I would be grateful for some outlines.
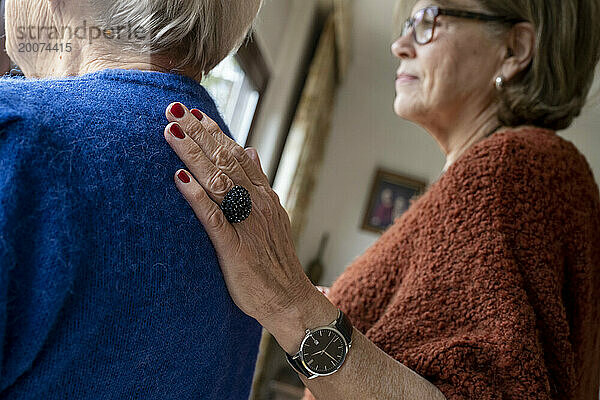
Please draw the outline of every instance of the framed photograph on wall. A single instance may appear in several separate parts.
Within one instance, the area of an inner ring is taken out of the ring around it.
[[[409,207],[411,200],[423,194],[426,187],[426,183],[421,181],[409,178],[380,168],[376,172],[375,177],[370,190],[368,206],[364,213],[362,229],[378,233],[383,233],[389,226],[393,224],[394,220],[402,215]]]

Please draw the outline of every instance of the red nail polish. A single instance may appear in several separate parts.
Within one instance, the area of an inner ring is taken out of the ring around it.
[[[203,114],[197,109],[192,109],[191,112],[199,121],[202,121],[203,117]]]
[[[180,103],[175,103],[171,108],[171,110],[170,111],[173,116],[177,118],[183,118],[185,114],[185,111],[183,107]]]
[[[172,135],[179,139],[184,139],[185,137],[185,135],[182,130],[180,126],[176,124],[175,124],[171,126],[169,130]]]
[[[187,183],[186,184],[190,182],[190,180],[189,176],[184,172],[186,171],[181,171],[178,173],[178,177],[183,183]]]

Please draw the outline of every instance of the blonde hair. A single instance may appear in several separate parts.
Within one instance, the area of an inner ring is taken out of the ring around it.
[[[500,99],[499,120],[507,126],[534,125],[556,130],[566,129],[580,113],[585,104],[594,79],[595,72],[600,56],[600,0],[562,0],[558,1],[538,0],[475,0],[488,14],[510,17],[525,20],[533,24],[536,34],[536,47],[531,64],[517,76],[506,83],[503,91],[499,93]],[[417,1],[410,0],[399,0],[397,10],[397,18],[404,18]],[[499,29],[493,24],[485,24],[493,29]]]
[[[164,56],[174,61],[174,70],[190,70],[199,79],[210,71],[223,59],[242,44],[260,8],[262,0],[89,0],[98,23],[104,30],[110,30],[114,27],[126,27],[129,34],[119,38],[119,46],[125,51],[131,51],[139,54]]]

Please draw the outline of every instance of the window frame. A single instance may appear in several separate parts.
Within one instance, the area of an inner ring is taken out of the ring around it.
[[[246,144],[251,142],[252,136],[256,127],[256,123],[261,110],[261,105],[269,83],[271,74],[264,57],[258,45],[254,34],[250,33],[247,38],[234,57],[248,78],[253,88],[257,91],[259,96],[250,127],[246,140]]]

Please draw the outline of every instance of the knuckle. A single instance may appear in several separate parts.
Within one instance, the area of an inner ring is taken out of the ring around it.
[[[219,127],[215,124],[216,125],[211,125],[208,129],[208,131],[213,138],[219,142],[221,142],[221,137],[222,133]]]
[[[207,220],[210,225],[215,227],[219,227],[224,225],[226,220],[224,215],[220,209],[214,208],[215,209],[211,210],[207,216]]]
[[[217,142],[217,143],[222,144],[222,142],[221,138],[222,134],[220,128],[215,124],[210,123],[212,124],[208,124],[205,126],[206,132],[211,138]]]
[[[212,136],[218,135],[222,133],[222,131],[216,122],[212,120],[207,120],[206,123],[206,128],[210,133]]]
[[[232,157],[228,150],[223,147],[224,146],[219,146],[216,155],[216,165],[221,168],[227,171],[234,171],[236,164],[236,158]]]
[[[202,203],[205,199],[205,192],[204,194],[202,190],[196,190],[192,195],[192,201],[197,204],[202,204]]]
[[[263,210],[262,210],[265,217],[270,219],[271,218],[273,217],[273,211],[271,207],[271,205],[268,205],[264,207]]]
[[[247,156],[249,158],[246,152],[242,147],[238,145],[234,145],[233,148],[232,152],[235,157],[240,160],[244,160]]]
[[[201,149],[192,147],[189,150],[189,157],[190,161],[194,164],[202,165],[204,162],[205,157]]]
[[[198,123],[194,122],[189,122],[187,128],[186,126],[186,130],[191,138],[195,140],[200,140],[202,139],[204,135],[202,127],[202,125]]]
[[[279,211],[279,204],[278,202],[274,202],[272,201],[273,199],[271,194],[270,191],[264,191],[263,189],[263,193],[262,195],[266,199],[264,207],[264,214],[269,218],[274,218],[278,215]]]
[[[217,170],[212,176],[209,180],[208,184],[211,192],[217,195],[225,195],[228,189],[227,176],[221,170]]]

